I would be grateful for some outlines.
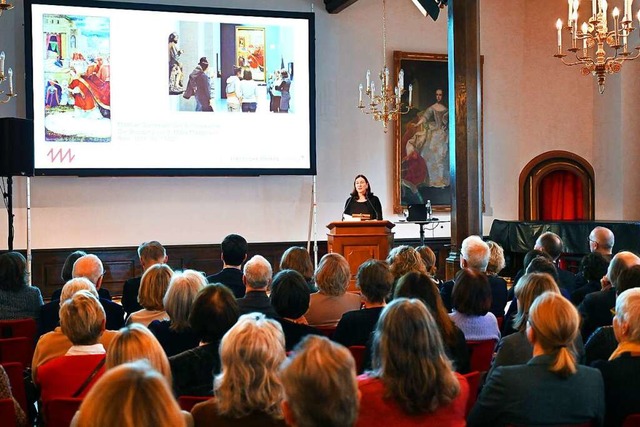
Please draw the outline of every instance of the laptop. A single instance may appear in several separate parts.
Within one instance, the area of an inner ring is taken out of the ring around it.
[[[408,212],[407,221],[427,221],[427,209],[425,204],[410,204],[408,207]]]

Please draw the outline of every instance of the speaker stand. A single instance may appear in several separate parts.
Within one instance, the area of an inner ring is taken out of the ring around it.
[[[9,175],[7,178],[7,184],[6,191],[2,195],[6,202],[7,209],[8,227],[8,250],[13,252],[14,228],[13,201],[13,192],[12,188],[13,184],[13,178]]]

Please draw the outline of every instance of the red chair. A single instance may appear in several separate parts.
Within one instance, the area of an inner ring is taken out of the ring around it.
[[[48,427],[69,427],[74,416],[78,410],[82,402],[82,398],[55,398],[57,399],[52,399],[45,402],[43,408],[45,424]]]
[[[325,336],[330,339],[331,339],[336,330],[336,326],[317,326],[316,328]]]
[[[4,427],[13,427],[17,426],[17,421],[15,413],[14,404],[12,399],[9,398],[5,399],[0,399],[0,424]]]
[[[483,340],[481,341],[466,341],[470,351],[470,370],[473,371],[485,372],[489,370],[493,357],[494,351],[497,341],[495,340]]]
[[[640,427],[640,414],[631,414],[626,417],[622,426],[623,427]]]
[[[17,338],[0,339],[0,363],[11,362],[19,362],[25,367],[30,367],[33,354],[33,346],[30,340],[24,337]]]
[[[466,410],[466,415],[468,416],[477,399],[480,384],[481,376],[480,372],[474,371],[463,375],[466,379],[468,383],[469,387],[469,395]]]
[[[207,401],[213,397],[211,396],[179,396],[178,401],[180,408],[185,411],[190,412],[195,405],[201,402]]]
[[[364,362],[365,346],[356,345],[354,346],[349,346],[348,348],[352,355],[355,361],[356,365],[356,371],[359,375],[363,370]]]
[[[496,317],[497,322],[499,331],[502,331],[502,329],[504,321],[504,316],[498,316],[500,317]]]
[[[588,421],[588,422],[577,424],[563,424],[553,425],[556,427],[594,427],[598,425],[595,421]],[[505,427],[527,427],[525,426],[511,424],[509,424]]]
[[[28,412],[26,395],[23,376],[23,368],[21,363],[15,362],[11,362],[7,363],[1,363],[6,372],[10,382],[13,396],[27,415]]]
[[[30,339],[35,346],[35,339],[37,332],[37,328],[36,321],[32,318],[24,318],[26,319],[8,320],[0,320],[0,338],[6,338],[25,337]]]

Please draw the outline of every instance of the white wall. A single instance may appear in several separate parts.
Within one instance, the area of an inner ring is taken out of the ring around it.
[[[625,184],[619,175],[623,169],[637,175],[632,159],[622,154],[628,150],[636,155],[639,129],[631,119],[638,108],[638,63],[624,65],[622,77],[635,89],[631,96],[621,96],[620,76],[608,77],[606,95],[598,96],[593,77],[581,77],[578,69],[563,66],[554,58],[555,20],[566,15],[566,2],[534,2],[523,0],[488,0],[481,3],[481,47],[484,63],[485,234],[494,218],[517,219],[518,176],[523,166],[539,153],[557,149],[573,151],[590,161],[596,170],[596,216],[600,219],[631,219],[638,216],[638,208],[625,207],[640,191],[638,184]],[[312,177],[284,177],[244,178],[108,178],[40,177],[32,179],[33,248],[84,247],[134,245],[152,238],[167,244],[217,243],[228,232],[238,232],[254,242],[307,240]],[[360,0],[337,15],[327,15],[322,0],[316,0],[317,149],[318,225],[319,240],[326,240],[324,226],[339,217],[356,173],[367,174],[375,193],[381,197],[386,218],[392,219],[393,133],[383,134],[381,126],[355,109],[358,85],[369,67],[373,72],[382,67],[381,0]],[[387,3],[387,66],[392,67],[392,50],[446,53],[446,9],[437,22],[421,16],[410,0],[392,0]],[[0,27],[5,34],[17,34],[0,42],[19,75],[24,69],[21,2],[16,2],[16,8],[0,18]],[[232,7],[311,11],[311,0],[235,0]],[[17,249],[26,247],[25,204],[25,179],[17,179],[15,202]],[[24,81],[16,84],[21,95],[17,101],[0,107],[0,116],[24,116]],[[395,227],[396,237],[417,237],[417,228],[405,225]],[[193,6],[230,6],[226,0],[189,0]],[[6,248],[6,212],[0,213],[0,249]],[[448,227],[435,234],[449,236]]]

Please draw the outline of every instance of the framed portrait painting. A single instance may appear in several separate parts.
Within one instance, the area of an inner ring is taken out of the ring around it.
[[[447,55],[394,51],[394,72],[397,77],[401,68],[404,72],[405,88],[412,84],[412,107],[407,114],[403,114],[395,123],[394,168],[394,213],[401,213],[405,207],[411,204],[423,204],[430,201],[434,211],[447,211],[451,209],[451,194],[449,146],[448,64]],[[408,104],[408,89],[403,95],[403,103]]]

